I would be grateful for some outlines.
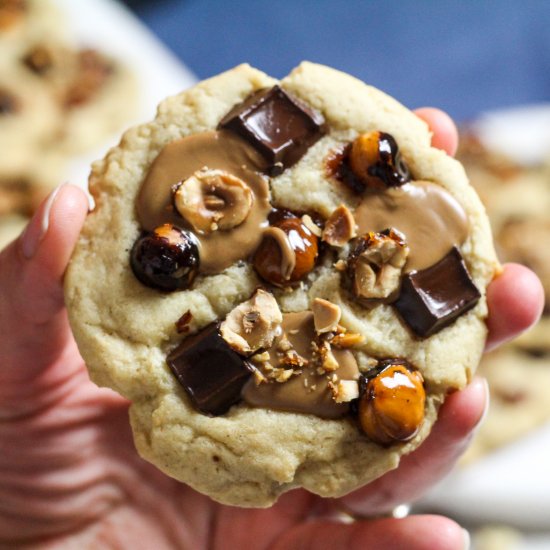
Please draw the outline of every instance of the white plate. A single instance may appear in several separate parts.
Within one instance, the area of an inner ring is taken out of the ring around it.
[[[112,0],[54,0],[67,18],[69,33],[79,45],[92,47],[118,58],[134,72],[138,81],[140,106],[134,120],[128,121],[128,126],[153,119],[158,102],[168,96],[175,94],[190,86],[196,81],[195,77],[135,16],[122,5]],[[69,182],[85,186],[92,161],[102,157],[108,148],[117,143],[123,130],[121,127],[121,131],[110,137],[97,149],[79,157],[72,165],[67,176]]]
[[[550,103],[542,103],[489,112],[481,116],[473,125],[475,131],[485,145],[490,148],[506,155],[520,164],[525,165],[536,164],[546,157],[550,157]]]
[[[459,468],[422,500],[421,505],[423,509],[441,511],[470,524],[501,523],[512,525],[523,529],[545,531],[549,534],[526,540],[523,549],[550,548],[550,422],[542,427],[531,432],[523,438],[492,453],[467,467]],[[539,104],[492,112],[482,116],[474,126],[483,143],[490,148],[507,155],[523,165],[536,164],[550,157],[550,104]]]

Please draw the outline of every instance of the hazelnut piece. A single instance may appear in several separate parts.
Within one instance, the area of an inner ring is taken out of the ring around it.
[[[263,239],[253,257],[253,265],[259,275],[268,282],[277,286],[284,286],[301,280],[313,269],[318,255],[318,237],[312,233],[299,217],[283,218],[273,226],[265,230]]]
[[[389,298],[399,289],[401,274],[409,253],[409,248],[406,244],[404,235],[391,228],[383,232],[379,233],[370,232],[359,239],[350,253],[347,266],[347,275],[351,285],[351,289],[355,296],[361,300],[384,299]]]
[[[339,306],[321,298],[315,298],[312,308],[315,330],[318,334],[329,332],[335,332],[337,328],[342,314],[341,309]]]
[[[263,349],[270,348],[274,340],[281,332],[282,314],[276,301],[272,294],[259,288],[248,301],[244,302],[232,310],[221,324],[220,329],[221,335],[234,351],[242,355],[248,355]]]
[[[381,445],[386,446],[398,441],[403,442],[412,439],[417,433],[423,421],[425,412],[425,392],[422,375],[404,360],[389,360],[382,363],[376,375],[368,379],[362,390],[359,402],[358,417],[361,428],[370,439]]]
[[[342,247],[350,240],[356,236],[356,225],[355,220],[351,212],[345,205],[341,204],[330,215],[325,224],[322,235],[322,240],[332,246],[337,247]]]
[[[373,131],[359,136],[353,141],[349,155],[349,165],[354,175],[365,185],[377,187],[384,186],[393,187],[402,185],[410,181],[410,173],[408,167],[402,158],[395,139],[389,134],[378,131]]]
[[[252,206],[253,195],[249,186],[239,178],[223,170],[212,170],[205,168],[197,171],[191,176],[177,185],[174,190],[174,202],[176,210],[198,233],[209,233],[216,230],[229,230],[241,224],[247,217]]]
[[[131,267],[136,277],[144,284],[153,288],[169,291],[186,289],[191,285],[198,271],[199,265],[199,253],[198,244],[194,235],[171,224],[165,224],[158,227],[152,232],[145,233],[135,243],[131,252]]]

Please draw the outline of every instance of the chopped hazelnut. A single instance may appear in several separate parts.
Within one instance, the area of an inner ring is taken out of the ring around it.
[[[334,337],[331,341],[331,345],[338,348],[349,348],[354,347],[360,345],[364,342],[365,338],[364,336],[358,333],[342,333],[334,336]]]
[[[332,352],[331,347],[329,341],[323,340],[320,347],[318,351],[320,359],[320,366],[318,370],[319,374],[321,374],[324,372],[331,372],[335,371],[339,368],[339,364]]]
[[[315,331],[320,334],[328,332],[335,332],[341,317],[341,310],[339,306],[321,298],[315,298],[315,299],[312,305],[312,309],[314,321]]]
[[[342,247],[350,240],[356,236],[356,225],[355,220],[351,212],[345,205],[341,204],[332,213],[327,220],[322,235],[322,240],[332,246],[337,247]]]
[[[252,192],[249,186],[239,178],[223,170],[211,170],[205,167],[197,171],[188,178],[176,185],[174,189],[174,204],[177,211],[198,233],[208,233],[218,230],[229,230],[241,224],[248,216],[252,206],[253,198]]]
[[[336,403],[340,403],[349,402],[359,397],[359,386],[357,380],[340,380],[338,381],[329,383],[329,388],[331,389],[333,398]]]
[[[305,214],[306,215],[303,215],[301,219],[303,224],[311,231],[311,233],[318,237],[321,237],[322,233],[322,231],[320,227],[315,223],[309,215]]]
[[[190,328],[189,325],[191,323],[193,316],[190,310],[188,310],[175,322],[177,332],[181,334],[188,332]]]
[[[351,282],[351,288],[356,297],[364,300],[388,298],[399,289],[401,274],[409,253],[409,248],[406,244],[404,236],[396,230],[390,229],[381,233],[370,232],[359,240],[349,256],[347,273]]]
[[[249,355],[261,349],[267,349],[272,345],[275,337],[279,335],[281,330],[282,314],[274,297],[269,293],[259,288],[250,299],[232,310],[221,324],[220,331],[223,338],[236,352],[245,355]]]

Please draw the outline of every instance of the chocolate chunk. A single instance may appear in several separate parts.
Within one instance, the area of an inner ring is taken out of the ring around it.
[[[238,354],[232,350],[220,334],[218,323],[211,323],[200,332],[187,338],[174,350],[168,356],[167,363],[179,382],[185,390],[196,408],[203,413],[213,415],[219,415],[223,414],[240,399],[242,388],[252,373],[253,369],[249,363]]]
[[[325,134],[325,121],[321,114],[315,111],[277,85],[272,88],[261,90],[251,95],[243,102],[235,106],[219,123],[219,128],[231,130],[241,136],[259,151],[265,158],[269,164],[268,170],[271,175],[276,175],[294,164],[306,153],[307,149]]]
[[[444,258],[434,265],[426,269],[408,273],[403,279],[400,295],[394,305],[404,320],[417,335],[423,337],[428,337],[452,323],[456,318],[475,306],[480,297],[480,293],[471,279],[459,250],[455,245]]]

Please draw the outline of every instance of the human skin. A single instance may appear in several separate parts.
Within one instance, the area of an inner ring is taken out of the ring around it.
[[[90,382],[69,327],[63,300],[62,277],[88,211],[87,197],[76,187],[64,184],[43,203],[22,236],[0,254],[0,547],[164,549],[178,548],[201,549],[263,548],[292,550],[314,548],[442,550],[464,548],[464,531],[452,520],[438,516],[411,516],[403,519],[383,518],[342,522],[339,515],[343,508],[364,519],[385,513],[398,504],[416,499],[450,470],[467,445],[488,401],[487,384],[477,377],[465,390],[449,395],[427,440],[414,452],[402,459],[400,466],[369,485],[341,499],[326,500],[299,489],[286,494],[270,509],[244,509],[220,505],[165,475],[139,457],[134,448],[128,420],[128,402],[110,390],[98,388]],[[487,347],[494,347],[519,334],[539,318],[543,302],[542,286],[534,274],[520,265],[508,264],[487,291],[489,310]],[[416,113],[432,127],[434,145],[453,155],[457,148],[457,131],[447,115],[434,109],[420,109]]]

